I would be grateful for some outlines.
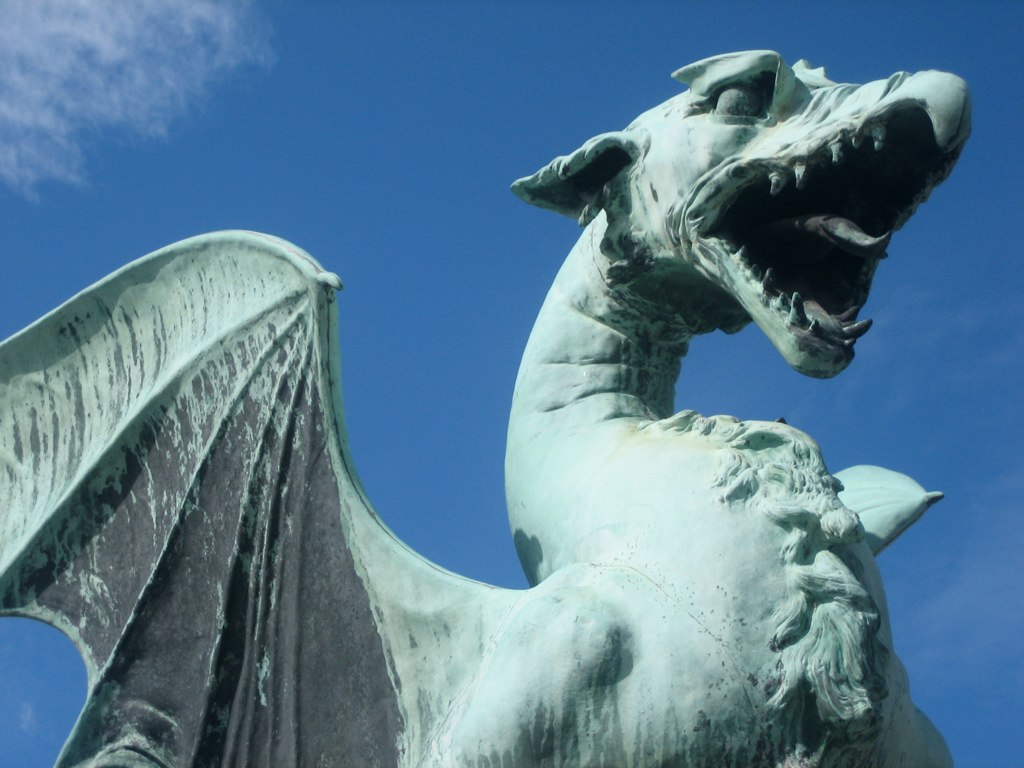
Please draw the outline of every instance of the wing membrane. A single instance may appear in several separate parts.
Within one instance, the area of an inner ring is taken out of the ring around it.
[[[306,255],[287,243],[252,233],[217,233],[176,244],[136,262],[87,290],[0,347],[0,499],[0,612],[43,619],[69,634],[86,659],[90,688],[86,706],[58,764],[223,765],[394,765],[401,720],[371,602],[346,537],[345,522],[362,499],[339,438],[331,356],[333,280]],[[364,529],[392,538],[363,504]],[[406,550],[398,558],[420,569],[419,558]]]

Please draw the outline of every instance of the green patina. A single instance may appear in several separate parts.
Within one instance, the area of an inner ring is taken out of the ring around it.
[[[531,590],[502,590],[448,573],[409,550],[377,518],[352,468],[342,414],[333,295],[341,283],[293,245],[255,233],[216,233],[172,245],[117,272],[3,344],[0,354],[0,612],[47,620],[74,639],[89,669],[89,699],[59,765],[138,765],[669,766],[936,766],[950,763],[942,738],[911,703],[905,672],[893,652],[881,581],[873,558],[937,499],[903,475],[870,466],[831,475],[812,439],[785,424],[673,411],[678,364],[695,335],[756,323],[795,370],[818,377],[839,374],[870,324],[856,318],[891,234],[951,168],[968,135],[969,105],[963,81],[942,73],[901,74],[861,86],[835,84],[803,64],[790,68],[773,52],[746,52],[701,61],[675,73],[690,89],[514,184],[521,198],[576,218],[587,227],[556,278],[524,354],[511,414],[506,469],[510,519]]]

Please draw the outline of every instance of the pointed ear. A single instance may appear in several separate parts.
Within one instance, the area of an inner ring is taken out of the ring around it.
[[[600,198],[604,186],[622,170],[633,163],[640,154],[641,149],[635,136],[623,131],[601,134],[589,140],[570,155],[558,157],[531,176],[513,182],[512,191],[526,202],[576,218],[585,224],[587,207],[596,202],[601,206]]]

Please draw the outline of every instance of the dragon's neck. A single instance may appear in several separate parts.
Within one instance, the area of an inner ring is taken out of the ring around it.
[[[691,336],[678,317],[660,313],[628,292],[610,289],[603,271],[609,260],[598,251],[605,229],[602,216],[585,231],[561,269],[543,305],[526,348],[518,376],[510,418],[506,458],[506,484],[511,524],[528,578],[536,583],[559,562],[573,561],[570,550],[590,523],[565,512],[588,483],[586,474],[605,464],[622,443],[623,437],[672,414],[676,379]],[[531,546],[529,540],[543,529],[546,534]]]
[[[655,420],[671,415],[680,360],[685,355],[690,337],[679,317],[657,312],[653,306],[622,291],[610,290],[605,275],[606,258],[598,250],[605,231],[603,217],[588,228],[567,258],[545,300],[524,353],[513,401],[513,423],[522,418],[547,424],[549,428],[583,428],[611,420]]]

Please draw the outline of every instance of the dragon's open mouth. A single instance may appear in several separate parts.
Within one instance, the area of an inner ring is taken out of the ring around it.
[[[871,321],[856,318],[868,295],[877,263],[883,258],[891,235],[950,171],[958,153],[943,153],[937,146],[928,114],[916,106],[905,102],[854,127],[844,128],[821,140],[814,150],[793,158],[778,157],[737,162],[721,172],[732,183],[731,200],[722,201],[724,212],[698,236],[705,245],[715,241],[729,255],[725,275],[735,296],[778,347],[780,334],[790,335],[802,357],[815,358],[799,368],[813,375],[831,375],[851,360],[853,343],[869,329]]]

